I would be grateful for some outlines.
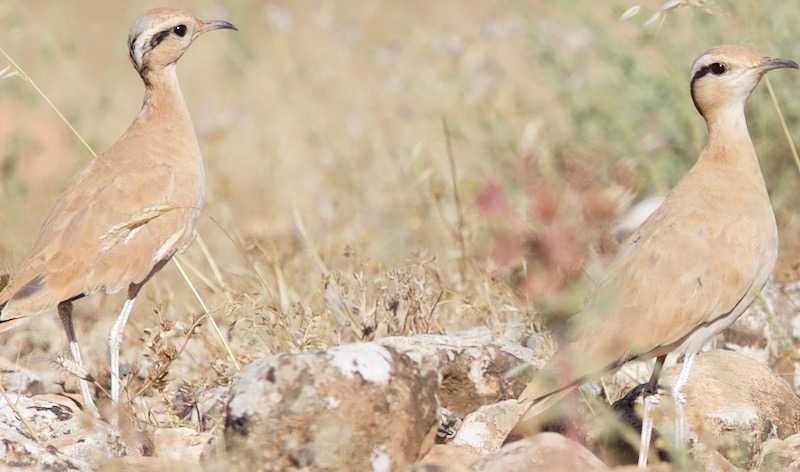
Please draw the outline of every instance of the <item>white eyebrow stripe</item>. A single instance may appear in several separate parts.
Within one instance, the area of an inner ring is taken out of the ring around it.
[[[137,69],[141,69],[143,56],[146,51],[147,46],[150,42],[154,33],[151,31],[145,31],[133,39],[130,52],[131,58],[133,59]]]

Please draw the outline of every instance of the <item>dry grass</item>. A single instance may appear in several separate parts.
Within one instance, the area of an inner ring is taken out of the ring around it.
[[[188,274],[241,364],[264,354],[318,348],[388,335],[454,331],[481,324],[500,334],[506,320],[524,318],[534,332],[542,325],[542,315],[565,315],[580,308],[597,259],[610,221],[634,199],[668,190],[692,162],[704,140],[705,130],[689,99],[687,74],[692,60],[701,50],[722,42],[751,43],[764,53],[793,58],[800,12],[785,2],[706,3],[713,17],[696,8],[672,8],[650,25],[643,25],[663,4],[643,3],[638,15],[620,23],[619,16],[634,4],[630,0],[549,2],[489,1],[465,7],[459,2],[375,2],[249,1],[230,7],[210,0],[173,2],[204,17],[230,19],[241,31],[210,34],[200,39],[181,62],[178,72],[207,164],[207,207],[198,229],[208,250],[196,242],[182,258]],[[140,105],[142,85],[128,62],[124,39],[132,19],[155,2],[83,2],[79,4],[13,0],[0,4],[0,45],[20,64],[95,150],[105,149],[123,132]],[[142,429],[179,424],[214,430],[221,420],[219,395],[237,370],[183,277],[170,265],[143,289],[122,345],[133,415]],[[67,178],[92,156],[27,83],[15,76],[0,82],[0,261],[8,271],[19,265],[48,208]],[[797,178],[779,122],[763,86],[758,88],[748,108],[751,130],[775,203],[784,242],[778,276],[797,276],[798,249],[790,235],[797,231]],[[1,353],[52,379],[68,377],[53,367],[53,359],[68,350],[56,316],[45,315],[5,336]],[[120,296],[96,296],[77,307],[76,322],[92,372],[103,374],[107,332],[121,303]],[[790,131],[798,135],[800,104],[792,95],[798,77],[780,72],[771,78]]]

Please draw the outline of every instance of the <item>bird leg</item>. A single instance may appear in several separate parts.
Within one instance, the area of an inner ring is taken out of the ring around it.
[[[672,394],[675,407],[675,443],[676,447],[682,447],[685,443],[685,423],[683,415],[683,405],[686,401],[686,397],[682,392],[683,387],[687,384],[691,368],[696,354],[688,354],[685,358],[680,372],[672,388]]]
[[[647,467],[647,461],[652,435],[653,424],[651,412],[660,401],[660,396],[658,392],[658,379],[662,370],[666,355],[662,355],[657,358],[655,363],[653,372],[650,379],[642,390],[642,394],[644,407],[642,418],[642,427],[638,465],[639,469]]]
[[[124,330],[136,299],[139,289],[142,285],[130,285],[128,292],[128,296],[117,319],[109,332],[109,350],[111,374],[111,397],[114,408],[112,419],[113,426],[118,426],[118,420],[117,409],[119,400],[120,388],[119,361],[119,351],[123,338]]]
[[[58,313],[65,330],[73,360],[78,366],[80,370],[85,372],[79,347],[72,322],[72,315],[73,307],[71,301],[66,301],[58,304]],[[98,412],[90,391],[89,382],[83,377],[84,373],[82,372],[79,378],[79,383],[82,396],[84,401],[84,405],[95,412]]]

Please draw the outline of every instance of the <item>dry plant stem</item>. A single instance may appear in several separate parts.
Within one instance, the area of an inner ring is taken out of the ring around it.
[[[204,315],[208,317],[217,335],[227,352],[237,371],[242,370],[232,351],[229,345],[225,339],[214,319],[209,312],[208,308],[185,272],[180,261],[181,257],[176,255],[173,259],[175,264],[182,276],[200,304],[204,312]]]
[[[4,385],[0,381],[0,393],[8,406],[20,420],[24,425],[33,439],[38,443],[44,442],[38,437],[33,429],[26,419],[21,415],[19,411],[16,407],[10,400],[7,395]]]
[[[774,312],[768,304],[762,293],[758,293],[757,297],[769,326],[772,331],[779,339],[784,347],[790,351],[792,360],[796,362],[800,360],[800,352],[795,344],[784,328],[780,325]]]
[[[427,316],[435,327],[438,332],[445,332],[433,316],[433,315],[441,300],[444,295],[445,291],[440,291],[438,296],[436,300],[430,309]]]
[[[72,132],[90,152],[94,158],[98,156],[89,145],[71,124],[36,84],[12,58],[0,46],[0,52],[13,66],[19,73],[22,79],[31,85],[34,89],[45,101],[68,127]]]
[[[278,289],[279,301],[279,306],[282,313],[286,313],[289,308],[289,298],[287,293],[288,289],[283,272],[277,264],[273,264],[273,272],[275,276]]]
[[[302,218],[296,205],[293,208],[293,214],[296,225],[300,233],[307,250],[325,277],[331,276],[331,272],[322,260],[317,253],[307,232]]]
[[[446,119],[442,119],[442,126],[445,137],[446,147],[450,168],[451,175],[453,196],[456,207],[457,215],[457,222],[454,236],[456,237],[459,243],[460,255],[458,262],[459,273],[463,281],[465,278],[465,269],[464,264],[466,256],[466,245],[464,233],[465,225],[464,220],[463,211],[458,190],[456,165],[452,149],[451,138]]]
[[[331,277],[331,272],[319,256],[314,248],[313,244],[305,228],[304,223],[297,207],[294,206],[293,211],[295,222],[304,244],[314,260],[326,278]],[[359,339],[363,339],[363,330],[353,315],[341,302],[341,294],[337,293],[339,301],[337,308],[348,321],[355,336]]]
[[[185,264],[188,269],[193,272],[194,275],[200,279],[200,280],[206,287],[215,292],[221,289],[216,283],[207,276],[194,264],[193,264],[188,260],[183,260],[183,264]]]
[[[274,301],[275,299],[266,282],[259,270],[258,267],[248,255],[241,245],[233,237],[214,217],[209,214],[204,212],[204,215],[210,219],[223,233],[231,242],[250,266],[258,278],[263,288]],[[237,232],[237,233],[242,241],[241,235]]]
[[[79,367],[73,359],[62,356],[56,356],[53,363],[60,369],[71,375],[75,376],[77,378],[89,381],[97,388],[101,390],[105,395],[110,397],[112,394],[99,383],[87,372],[83,368]]]
[[[184,336],[183,342],[181,346],[178,350],[173,361],[179,357],[185,350],[196,328],[203,322],[204,318],[209,315],[205,315],[196,318],[193,323],[186,332]],[[149,379],[131,398],[132,399],[137,397],[141,395],[152,385],[154,381],[153,379]]]
[[[776,111],[787,141],[790,147],[794,161],[800,173],[800,157],[794,144],[792,137],[785,120],[780,106],[770,80],[768,76],[765,76],[765,81],[771,100]]]
[[[225,283],[220,270],[215,260],[211,254],[201,235],[196,232],[196,241],[208,263],[211,270],[219,286],[225,295],[228,303],[233,303],[233,298],[229,288]]]

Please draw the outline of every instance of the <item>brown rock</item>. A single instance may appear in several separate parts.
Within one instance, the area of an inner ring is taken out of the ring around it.
[[[583,471],[587,472],[603,470],[607,470],[606,466],[587,449],[578,443],[556,433],[542,433],[508,444],[495,453],[484,457],[473,463],[472,470],[478,472],[538,472]]]
[[[228,405],[224,437],[228,460],[242,470],[361,470],[390,471],[406,466],[416,459],[422,442],[436,423],[437,372],[424,359],[401,354],[397,349],[374,343],[359,343],[332,348],[322,352],[278,355],[259,359],[243,369],[232,390]]]
[[[787,472],[800,472],[800,434],[795,434],[782,439],[775,438],[768,440],[762,444],[761,450],[755,461],[755,469],[759,471],[770,472],[786,471]]]
[[[696,442],[689,451],[691,457],[692,465],[691,469],[700,470],[707,472],[742,472],[742,469],[735,466],[725,457],[718,451],[707,446],[701,442]]]
[[[442,444],[437,444],[418,462],[408,470],[421,471],[436,470],[449,471],[462,470],[467,471],[474,462],[481,457],[474,449],[464,445]]]
[[[663,462],[656,464],[649,464],[646,468],[642,469],[635,465],[628,465],[615,467],[610,469],[611,472],[672,472],[674,469],[672,464]]]
[[[427,364],[438,372],[441,377],[439,399],[442,406],[456,413],[462,418],[482,406],[513,398],[516,399],[525,387],[530,378],[523,375],[507,376],[508,372],[522,365],[543,366],[542,360],[535,357],[534,352],[508,340],[492,340],[490,333],[474,332],[464,336],[422,335],[407,337],[394,337],[381,339],[379,343],[393,348],[409,356]]]
[[[620,466],[609,469],[612,472],[671,472],[675,470],[671,464],[667,463],[659,463],[657,464],[650,464],[644,469],[640,468],[636,465],[630,465]]]
[[[207,457],[214,452],[215,444],[213,435],[209,433],[200,433],[190,428],[163,428],[155,431],[153,441],[155,452],[155,456],[166,459],[198,464],[202,458]]]
[[[464,446],[470,448],[478,455],[486,455],[499,449],[508,434],[529,405],[520,403],[515,399],[484,406],[466,416],[463,421],[461,427],[450,444],[457,446]]]
[[[131,456],[109,459],[99,470],[102,472],[167,472],[180,471],[185,472],[198,471],[202,470],[196,463],[166,459],[157,457]]]
[[[684,407],[684,415],[691,435],[706,447],[717,451],[734,466],[745,469],[750,468],[762,442],[775,433],[781,439],[800,431],[800,401],[789,385],[764,365],[746,356],[727,350],[715,350],[699,354],[695,360],[688,382],[684,390],[687,401]],[[674,423],[673,401],[666,393],[656,410],[655,419],[657,429],[668,431]],[[666,370],[661,385],[672,385],[681,367],[677,365]]]

